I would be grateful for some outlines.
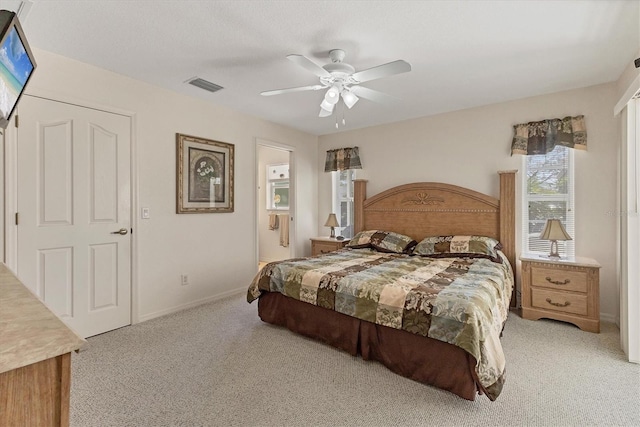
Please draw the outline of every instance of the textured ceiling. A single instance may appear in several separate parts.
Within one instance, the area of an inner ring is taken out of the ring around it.
[[[98,1],[35,0],[23,24],[30,45],[194,97],[318,135],[609,82],[617,79],[640,47],[640,14],[638,1],[206,1]],[[317,77],[284,58],[291,53],[303,54],[322,66],[329,62],[328,51],[337,47],[347,51],[345,61],[360,70],[402,58],[412,65],[412,72],[362,84],[401,99],[392,106],[363,100],[345,113],[346,125],[335,129],[335,117],[317,118],[323,92],[301,92],[269,97],[260,97],[260,91],[316,84]],[[183,83],[195,75],[225,87],[222,91],[212,94]],[[3,1],[3,8],[17,2]]]

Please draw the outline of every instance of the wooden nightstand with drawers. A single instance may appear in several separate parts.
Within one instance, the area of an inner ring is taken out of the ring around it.
[[[536,255],[524,255],[520,258],[522,263],[522,317],[526,319],[535,320],[542,318],[548,318],[573,323],[581,329],[586,331],[598,333],[600,329],[599,298],[599,263],[593,259],[578,257],[567,259],[553,259]]]
[[[325,237],[316,237],[310,239],[312,246],[312,256],[323,254],[335,251],[343,248],[349,243],[349,239],[345,239],[340,241],[335,238]]]

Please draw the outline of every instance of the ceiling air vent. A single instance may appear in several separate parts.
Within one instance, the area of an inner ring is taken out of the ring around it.
[[[185,82],[195,86],[208,91],[211,92],[216,92],[222,89],[223,89],[223,87],[198,77],[193,77]]]

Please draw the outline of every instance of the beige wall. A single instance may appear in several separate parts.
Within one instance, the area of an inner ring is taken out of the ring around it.
[[[625,68],[623,72],[616,82],[616,112],[620,111],[637,91],[638,84],[640,81],[640,68],[636,68],[634,62],[635,58],[640,58],[640,48]]]
[[[517,123],[556,117],[584,114],[588,133],[588,152],[575,152],[576,184],[576,255],[594,258],[602,264],[601,277],[601,311],[604,320],[613,321],[618,315],[618,288],[616,280],[616,217],[612,213],[616,211],[617,152],[619,137],[619,123],[612,113],[616,98],[616,85],[612,83],[416,119],[319,137],[318,165],[320,169],[327,149],[358,145],[364,170],[357,172],[357,177],[368,180],[368,194],[372,195],[398,184],[420,181],[441,181],[466,187],[498,197],[499,190],[498,170],[517,169],[522,170],[522,156],[510,156],[510,144],[512,137],[512,126]],[[331,208],[331,174],[320,173],[318,179],[318,230],[322,230],[322,222]],[[518,230],[521,209],[518,205]],[[520,184],[522,176],[518,174]]]
[[[138,241],[138,312],[141,319],[147,319],[247,287],[257,269],[255,236],[256,224],[255,138],[262,138],[295,147],[295,159],[299,169],[297,178],[299,219],[297,225],[296,254],[305,254],[309,237],[315,234],[317,219],[317,137],[172,92],[38,49],[33,49],[39,66],[28,88],[28,93],[46,93],[62,99],[71,99],[86,103],[135,112],[134,136],[137,146],[138,184],[138,199],[134,206],[150,208],[151,219],[139,221],[135,231]],[[175,171],[176,133],[194,135],[235,144],[235,213],[176,215],[175,210]],[[190,285],[181,287],[180,276],[183,272],[189,274]],[[139,209],[133,213],[139,217]]]

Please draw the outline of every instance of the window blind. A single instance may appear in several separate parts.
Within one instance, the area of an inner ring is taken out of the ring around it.
[[[341,231],[341,235],[348,238],[353,237],[354,207],[354,188],[355,170],[349,169],[350,170],[336,171],[332,172],[332,210],[337,216]]]
[[[550,241],[538,239],[544,227],[547,219],[555,218],[560,219],[568,233],[574,239],[569,241],[558,241],[558,247],[560,255],[571,257],[575,256],[575,247],[574,168],[574,151],[564,146],[556,146],[552,151],[546,154],[523,156],[523,168],[525,172],[523,182],[523,199],[522,244],[523,252],[530,253],[548,254],[550,250]]]

